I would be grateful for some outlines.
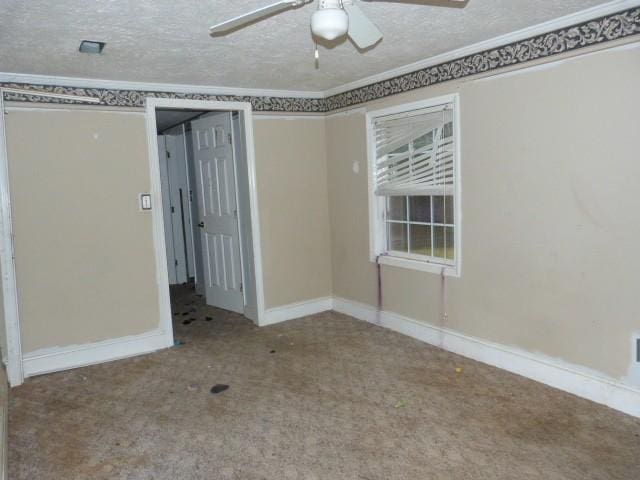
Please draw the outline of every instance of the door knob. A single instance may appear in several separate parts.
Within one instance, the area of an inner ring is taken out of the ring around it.
[[[198,227],[203,228],[204,228],[205,225],[204,222],[200,222],[198,225]]]

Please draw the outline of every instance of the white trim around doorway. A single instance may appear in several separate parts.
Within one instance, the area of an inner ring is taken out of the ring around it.
[[[7,352],[2,351],[6,365],[8,381],[11,386],[16,386],[22,384],[24,379],[22,351],[17,288],[12,223],[9,170],[4,117],[4,94],[0,88],[0,223],[0,263],[2,274],[2,291],[4,303],[4,318],[6,333]]]
[[[239,111],[243,112],[247,162],[251,222],[257,303],[257,323],[260,327],[266,323],[260,234],[253,126],[253,116],[251,104],[247,102],[228,102],[147,97],[146,102],[146,121],[150,168],[151,186],[154,251],[156,266],[156,279],[159,291],[160,327],[164,334],[166,347],[172,346],[174,341],[166,255],[159,160],[157,140],[156,108],[205,110],[216,111]]]

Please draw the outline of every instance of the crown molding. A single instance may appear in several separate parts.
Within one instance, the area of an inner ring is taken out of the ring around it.
[[[219,87],[205,87],[201,89],[197,86],[161,84],[146,84],[133,82],[103,81],[65,77],[59,77],[5,73],[0,73],[0,89],[6,101],[15,102],[73,104],[82,104],[88,97],[92,103],[112,107],[144,108],[147,98],[166,98],[250,103],[254,112],[318,113],[326,113],[326,102],[324,98],[305,96],[281,96],[287,94],[300,92],[236,89],[234,93]],[[246,95],[246,93],[260,93],[265,95]],[[274,92],[278,92],[277,96],[266,95]]]
[[[320,99],[324,98],[324,93],[315,91],[298,91],[267,89],[255,89],[231,87],[178,84],[154,83],[96,79],[73,77],[0,72],[0,82],[7,83],[27,84],[51,86],[61,86],[90,89],[125,90],[180,93],[185,94],[198,94],[218,96],[260,97]]]
[[[409,64],[326,90],[323,93],[326,98],[393,78],[474,54],[561,29],[638,6],[640,6],[640,0],[616,0],[583,10],[578,12],[499,36]]]

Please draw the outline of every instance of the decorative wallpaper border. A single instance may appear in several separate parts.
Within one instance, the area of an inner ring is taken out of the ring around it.
[[[283,113],[326,113],[412,90],[524,63],[635,35],[640,34],[640,6],[540,35],[398,76],[325,98],[308,98],[195,94],[134,90],[100,89],[14,83],[0,83],[1,86],[99,98],[101,105],[123,107],[144,107],[146,97],[249,102],[255,111]],[[78,101],[5,92],[5,100],[12,101],[43,103],[72,104],[83,103]]]
[[[146,97],[217,101],[251,102],[254,111],[274,112],[321,113],[327,112],[325,99],[313,98],[255,96],[221,95],[149,91],[139,90],[127,90],[57,86],[16,83],[0,83],[1,87],[35,90],[53,93],[94,97],[100,99],[100,105],[120,107],[144,107]],[[4,100],[35,103],[82,104],[82,101],[45,97],[9,92],[5,92]]]

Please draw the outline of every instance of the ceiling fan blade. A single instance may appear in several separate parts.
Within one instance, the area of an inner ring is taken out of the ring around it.
[[[419,4],[427,6],[447,7],[454,8],[464,8],[469,1],[470,0],[362,0],[369,2],[377,2],[398,3],[415,4]]]
[[[349,25],[347,34],[356,45],[361,49],[365,49],[374,45],[384,37],[378,28],[362,11],[358,6],[350,2],[343,2],[343,9],[347,12],[349,19]]]
[[[209,30],[210,36],[223,34],[229,31],[263,18],[289,9],[304,5],[313,0],[283,0],[272,4],[233,18],[218,24],[211,26]]]

